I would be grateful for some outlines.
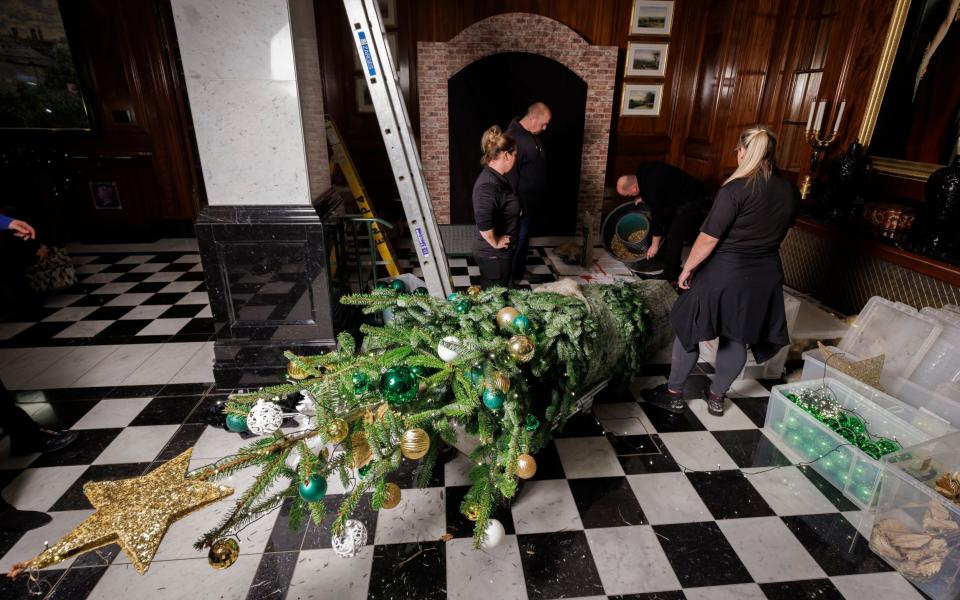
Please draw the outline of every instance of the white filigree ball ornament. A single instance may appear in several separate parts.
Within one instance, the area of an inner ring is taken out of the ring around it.
[[[460,340],[454,336],[447,336],[443,338],[442,342],[438,344],[437,351],[439,357],[446,362],[451,362],[457,359],[460,354],[451,347],[444,344],[444,342],[448,343],[452,346],[460,345]]]
[[[351,519],[346,521],[345,525],[341,534],[332,536],[331,541],[332,548],[337,555],[346,558],[352,558],[356,556],[366,544],[367,540],[367,530],[365,526],[362,522]]]
[[[259,398],[247,417],[247,427],[252,434],[259,435],[268,435],[273,433],[279,429],[283,421],[283,413],[281,407],[274,403]]]

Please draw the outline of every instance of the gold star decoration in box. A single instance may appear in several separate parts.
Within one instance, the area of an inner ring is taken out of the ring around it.
[[[885,391],[880,382],[880,378],[885,360],[884,354],[858,361],[851,361],[845,357],[843,352],[833,350],[826,346],[822,342],[818,342],[818,346],[821,352],[825,365],[879,390]]]
[[[172,523],[206,505],[219,500],[233,493],[233,488],[187,477],[192,448],[147,474],[140,477],[114,481],[89,482],[84,485],[84,492],[96,511],[53,545],[31,560],[15,565],[9,574],[12,579],[24,571],[44,568],[85,552],[116,542],[126,554],[141,575],[146,572],[167,530]]]

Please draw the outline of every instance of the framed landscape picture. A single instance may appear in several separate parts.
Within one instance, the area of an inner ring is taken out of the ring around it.
[[[624,84],[621,110],[621,116],[659,116],[663,92],[663,84]]]
[[[645,76],[662,77],[665,73],[669,45],[665,43],[648,43],[628,42],[626,66],[624,76]]]
[[[673,1],[657,0],[634,0],[631,22],[630,35],[669,35],[671,28],[673,12]]]

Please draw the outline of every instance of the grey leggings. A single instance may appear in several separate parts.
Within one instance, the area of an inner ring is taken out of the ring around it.
[[[743,369],[746,362],[746,346],[742,343],[720,337],[716,358],[715,373],[710,389],[711,393],[718,395],[725,394]],[[671,372],[668,381],[668,389],[675,391],[682,391],[686,380],[693,370],[699,358],[699,347],[693,351],[685,350],[679,339],[675,339],[672,350]]]

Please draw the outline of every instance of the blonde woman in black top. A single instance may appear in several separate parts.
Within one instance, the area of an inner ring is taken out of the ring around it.
[[[482,153],[481,163],[484,167],[474,185],[472,196],[475,219],[478,230],[473,249],[473,255],[480,268],[482,287],[497,286],[510,287],[514,249],[512,245],[517,238],[521,213],[521,206],[517,194],[505,176],[515,166],[517,143],[508,135],[502,132],[499,127],[494,126],[484,132],[481,143]]]
[[[726,391],[745,366],[747,345],[759,364],[770,358],[782,347],[789,344],[782,291],[783,275],[778,249],[797,214],[799,202],[795,187],[775,170],[776,137],[768,128],[756,126],[741,133],[736,149],[739,166],[720,189],[678,279],[679,288],[686,290],[672,308],[671,323],[677,335],[673,348],[671,372],[667,384],[642,392],[642,398],[675,413],[684,411],[683,385],[699,359],[699,342],[719,338],[715,376],[705,397],[710,414],[723,415]]]

